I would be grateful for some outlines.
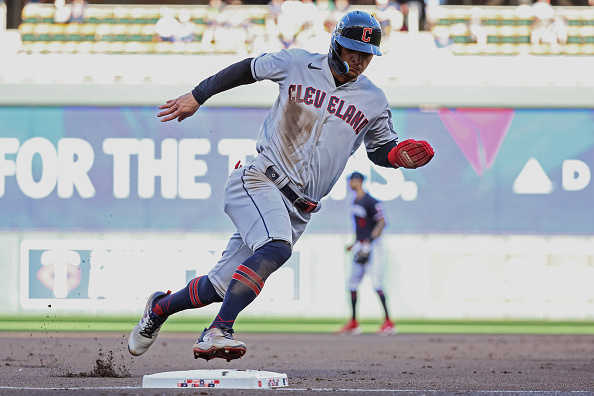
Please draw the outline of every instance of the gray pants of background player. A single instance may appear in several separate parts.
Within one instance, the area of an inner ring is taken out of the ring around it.
[[[383,290],[384,268],[384,253],[381,238],[377,238],[371,245],[371,250],[368,263],[362,264],[358,263],[353,260],[352,263],[351,274],[349,282],[349,291],[356,291],[362,280],[366,272],[371,280],[373,286],[375,290]]]
[[[280,240],[288,242],[293,246],[303,232],[312,214],[297,210],[284,196],[270,179],[263,173],[271,163],[263,156],[259,156],[245,166],[234,170],[229,177],[225,186],[224,209],[233,222],[237,230],[230,239],[221,259],[217,264],[207,275],[219,295],[224,298],[225,294],[235,270],[242,263],[256,250],[272,240]]]

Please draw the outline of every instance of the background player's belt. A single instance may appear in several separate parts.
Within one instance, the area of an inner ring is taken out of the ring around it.
[[[305,212],[314,212],[318,205],[318,202],[306,196],[289,180],[284,186],[278,188],[281,192],[296,208]],[[271,165],[266,170],[265,175],[278,186],[277,181],[283,176]]]

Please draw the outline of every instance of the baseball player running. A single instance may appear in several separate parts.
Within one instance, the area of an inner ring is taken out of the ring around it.
[[[366,192],[363,187],[364,176],[358,172],[353,172],[349,178],[349,185],[356,195],[352,207],[352,211],[354,216],[356,241],[346,249],[354,252],[349,287],[351,296],[352,316],[350,321],[336,333],[356,335],[362,332],[356,318],[357,290],[365,273],[368,273],[384,309],[385,319],[377,333],[381,335],[388,335],[395,334],[395,328],[393,323],[390,319],[383,289],[384,261],[383,248],[380,237],[386,224],[381,203]]]
[[[233,325],[239,313],[259,295],[268,277],[290,258],[293,246],[303,232],[313,213],[320,209],[320,199],[328,194],[343,171],[348,159],[361,144],[365,144],[370,160],[381,166],[395,168],[416,168],[427,164],[435,154],[428,142],[409,139],[400,143],[392,125],[391,111],[384,93],[362,74],[374,55],[380,56],[381,28],[376,19],[366,12],[354,11],[343,16],[334,30],[328,55],[311,53],[298,49],[283,50],[243,60],[202,81],[194,90],[162,105],[158,114],[162,122],[181,121],[191,116],[213,95],[238,86],[268,79],[279,84],[279,96],[260,129],[257,144],[258,155],[249,163],[233,171],[227,180],[224,193],[224,209],[237,228],[216,266],[206,275],[195,278],[183,289],[173,294],[156,292],[149,297],[143,317],[130,333],[128,347],[131,355],[140,355],[146,352],[155,340],[162,325],[170,315],[183,310],[202,307],[217,302],[222,302],[220,309],[210,326],[204,329],[193,347],[194,358],[222,358],[228,360],[240,358],[246,353],[246,344],[233,338]]]

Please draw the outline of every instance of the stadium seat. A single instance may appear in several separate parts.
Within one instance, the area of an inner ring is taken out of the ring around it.
[[[36,25],[33,23],[24,23],[19,26],[19,31],[21,36],[21,40],[24,42],[29,41],[33,41],[36,39],[35,34],[35,29]]]
[[[64,33],[63,31],[65,41],[77,41],[75,42],[81,41],[82,37],[80,33],[82,25],[77,23],[73,23],[66,25],[64,28]]]
[[[91,53],[93,48],[93,43],[89,41],[84,41],[82,42],[76,43],[76,52],[79,53],[84,54]]]

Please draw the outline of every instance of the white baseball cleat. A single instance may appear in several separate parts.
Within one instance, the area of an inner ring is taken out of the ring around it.
[[[159,331],[166,319],[161,318],[154,314],[152,310],[156,301],[157,300],[171,293],[170,292],[164,293],[159,291],[154,293],[149,297],[145,307],[144,314],[140,321],[134,327],[129,337],[128,344],[129,353],[135,356],[139,356],[146,352],[156,339]]]
[[[228,361],[240,358],[246,353],[246,344],[242,342],[233,339],[233,330],[222,326],[220,327],[214,327],[210,329],[205,329],[194,345],[193,350],[195,359],[200,358],[207,360],[207,361],[214,358],[222,358]]]

